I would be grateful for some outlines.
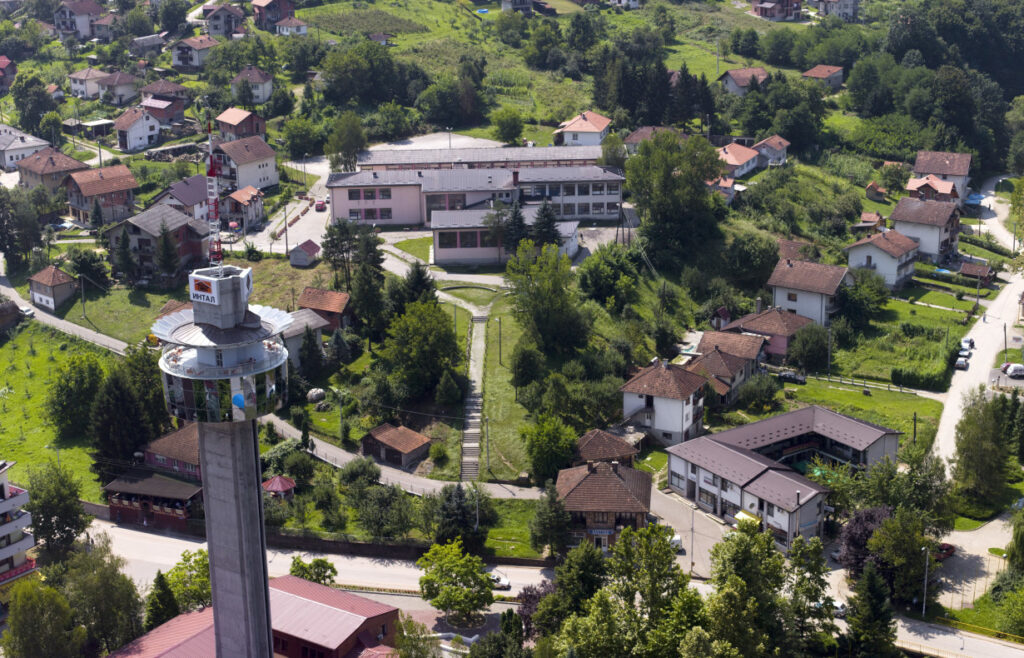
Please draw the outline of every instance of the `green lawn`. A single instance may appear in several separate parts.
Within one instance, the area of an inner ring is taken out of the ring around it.
[[[647,446],[636,458],[635,465],[637,469],[646,471],[654,475],[662,471],[667,467],[668,459],[668,454],[663,448]]]
[[[984,525],[985,521],[978,520],[960,516],[956,516],[954,524],[954,530],[959,531],[972,531],[977,529]]]
[[[993,290],[986,288],[979,289],[974,287],[970,287],[929,278],[926,276],[915,276],[913,280],[918,284],[928,284],[929,286],[942,288],[948,290],[955,295],[958,291],[963,294],[965,298],[978,296],[982,299],[988,299],[992,294]]]
[[[497,556],[533,558],[542,557],[530,546],[529,535],[529,523],[535,514],[536,503],[530,500],[494,499],[494,504],[499,516],[498,524],[489,530],[485,546]]]
[[[528,141],[533,141],[536,146],[545,146],[553,144],[553,135],[554,127],[535,123],[524,123],[521,139]],[[479,138],[495,140],[497,139],[491,126],[489,125],[455,131],[459,134]]]
[[[522,329],[512,317],[508,297],[502,297],[495,302],[487,326],[487,343],[484,373],[484,416],[490,418],[491,469],[489,473],[482,470],[481,474],[484,479],[510,480],[516,478],[521,472],[530,470],[524,443],[520,440],[519,427],[527,422],[527,411],[515,401],[515,392],[510,383],[510,372],[508,368],[513,347],[522,333]],[[498,321],[501,317],[501,363],[499,357]]]
[[[330,267],[321,259],[313,267],[305,268],[293,267],[286,257],[264,257],[261,261],[252,262],[226,254],[225,263],[243,267],[252,267],[255,285],[250,301],[256,304],[266,305],[289,311],[297,309],[297,300],[306,286],[330,288],[333,277]],[[235,245],[238,250],[243,248],[239,245]],[[342,282],[345,274],[341,274]]]
[[[84,312],[81,295],[77,295],[57,311],[56,315],[68,321],[133,344],[145,339],[162,306],[171,299],[185,299],[187,295],[183,286],[170,291],[137,288],[130,290],[120,285],[114,286],[107,291],[100,291],[91,285],[86,285]]]
[[[998,261],[1006,261],[1007,259],[1003,256],[979,246],[961,241],[958,248],[960,252],[966,253],[977,258],[982,258],[989,262]]]
[[[425,263],[430,261],[429,253],[432,246],[433,237],[423,237],[404,240],[395,243],[395,247],[419,259]]]
[[[461,287],[462,288],[445,289],[444,292],[477,306],[486,307],[494,300],[497,293],[492,291],[486,290],[481,288]]]
[[[947,308],[968,311],[973,309],[975,302],[973,298],[957,300],[955,295],[927,289],[918,285],[904,287],[899,293],[900,297],[915,301],[933,305],[942,306]]]
[[[28,470],[58,456],[62,465],[69,466],[83,484],[82,495],[87,501],[100,502],[101,486],[91,471],[90,447],[85,436],[56,443],[52,426],[46,422],[45,400],[48,388],[59,367],[75,354],[90,353],[98,355],[109,368],[116,362],[110,353],[31,320],[12,339],[0,345],[0,363],[5,371],[0,394],[0,452],[4,459],[17,462],[10,472],[11,482],[26,486]]]

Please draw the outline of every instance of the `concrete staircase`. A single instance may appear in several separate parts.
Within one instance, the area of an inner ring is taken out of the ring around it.
[[[483,402],[482,397],[482,362],[476,363],[483,358],[483,344],[485,340],[487,316],[473,316],[472,321],[469,354],[470,391],[465,400],[464,413],[464,424],[461,449],[460,479],[464,481],[475,480],[479,477],[481,449],[481,422]]]

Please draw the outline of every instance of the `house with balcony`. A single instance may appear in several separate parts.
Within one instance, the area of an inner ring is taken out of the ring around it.
[[[118,13],[107,13],[91,22],[93,39],[97,39],[104,43],[110,43],[114,38],[116,30],[116,25],[119,19]]]
[[[7,171],[13,171],[17,169],[18,163],[35,153],[50,146],[50,142],[17,129],[5,124],[0,124],[0,165]]]
[[[958,204],[962,206],[963,201],[968,195],[967,188],[972,160],[971,154],[965,153],[918,151],[913,168],[914,177],[922,178],[932,175],[943,181],[952,181],[955,187]]]
[[[71,157],[52,147],[48,146],[16,162],[19,173],[19,185],[26,188],[34,188],[41,185],[51,192],[63,187],[66,179],[72,172],[87,170],[89,166]]]
[[[158,143],[160,138],[160,122],[143,107],[130,107],[114,121],[114,128],[117,134],[117,143],[120,150],[128,153],[145,149]]]
[[[36,570],[36,561],[28,556],[28,551],[35,547],[35,537],[25,530],[33,524],[31,514],[23,508],[29,500],[28,492],[9,483],[8,472],[17,462],[5,460],[0,462],[0,593],[7,593],[15,581]],[[0,607],[0,620],[7,617],[7,604]],[[8,594],[3,601],[10,601]]]
[[[944,180],[933,174],[928,174],[927,176],[909,179],[905,187],[906,191],[910,192],[912,196],[922,200],[947,201],[959,201],[959,195],[953,180]]]
[[[890,216],[893,229],[917,242],[919,247],[919,254],[935,263],[943,262],[952,256],[957,252],[959,240],[960,211],[955,201],[931,201],[905,197],[900,199]]]
[[[287,17],[294,17],[295,13],[294,3],[290,0],[253,0],[252,5],[255,25],[259,28],[266,31],[273,32],[276,23]]]
[[[744,96],[753,84],[761,85],[767,80],[769,73],[762,67],[749,67],[729,70],[719,76],[718,80],[726,92],[739,96]]]
[[[243,81],[247,82],[252,90],[253,102],[257,104],[263,104],[269,100],[273,91],[273,77],[256,66],[246,65],[231,82],[231,88],[232,96],[237,99],[240,87]]]
[[[717,149],[719,158],[725,165],[726,171],[731,178],[743,177],[757,169],[760,155],[758,151],[738,143],[732,143]]]
[[[167,33],[158,34],[160,33],[135,37],[129,44],[129,52],[137,57],[144,58],[142,57],[154,58],[158,57],[166,42],[164,37]]]
[[[220,212],[225,221],[237,223],[243,234],[253,230],[263,224],[266,219],[263,202],[263,193],[250,185],[231,193],[221,201]]]
[[[136,87],[139,79],[129,73],[117,72],[101,79],[97,80],[97,84],[100,90],[101,99],[114,105],[121,106],[136,98],[138,94]]]
[[[718,350],[758,364],[765,359],[765,353],[766,337],[752,333],[741,333],[729,332],[724,331],[706,331],[702,333],[695,350],[698,355],[705,354]]]
[[[62,41],[72,37],[84,43],[94,37],[92,23],[105,13],[104,9],[94,0],[62,0],[54,12],[54,26]]]
[[[178,259],[178,273],[206,265],[209,249],[209,224],[205,221],[198,221],[169,205],[155,204],[146,210],[112,226],[106,231],[109,253],[115,253],[122,235],[127,234],[136,265],[141,274],[155,276],[161,274],[156,262],[156,255],[162,230],[166,227],[174,244]]]
[[[88,100],[94,100],[99,98],[101,90],[98,84],[98,80],[110,77],[109,73],[94,68],[88,67],[70,74],[69,77],[72,95],[76,97]]]
[[[740,388],[756,370],[756,361],[728,353],[717,347],[692,359],[684,366],[686,370],[705,378],[707,390],[705,397],[705,406],[712,408],[721,408],[730,406],[736,399]]]
[[[53,265],[49,265],[29,278],[30,301],[35,306],[51,312],[55,311],[74,295],[78,288],[78,282],[76,278]]]
[[[189,98],[188,88],[177,83],[167,80],[159,79],[142,87],[139,90],[144,100],[152,98],[174,99],[182,101],[184,105],[189,102]]]
[[[894,230],[872,233],[844,248],[848,256],[848,265],[851,269],[862,268],[873,270],[883,277],[887,286],[891,289],[898,289],[911,280],[914,274],[914,265],[920,248],[916,241]]]
[[[559,124],[559,128],[555,130],[553,135],[555,145],[584,146],[599,146],[610,131],[611,119],[592,111],[585,111],[570,119]]]
[[[186,480],[202,481],[199,453],[198,424],[190,423],[158,438],[143,447],[144,463],[149,467],[155,470],[168,473]]]
[[[754,144],[753,149],[758,152],[758,167],[775,166],[779,166],[785,164],[787,159],[787,150],[791,143],[779,135],[773,135]]]
[[[125,219],[134,213],[135,205],[135,191],[139,186],[127,165],[117,165],[72,172],[64,182],[67,190],[70,214],[78,221],[88,224],[94,207],[98,202],[104,223]]]
[[[852,285],[852,278],[847,267],[835,266],[790,259],[780,259],[766,285],[772,290],[774,306],[809,318],[823,326],[829,326],[831,316],[839,310],[834,299],[841,286]]]
[[[207,13],[204,8],[207,30],[210,35],[215,36],[222,36],[229,37],[233,34],[244,24],[245,18],[245,14],[241,8],[230,4],[222,4],[214,7]]]
[[[555,485],[558,496],[571,517],[570,526],[570,544],[577,545],[583,542],[590,542],[603,551],[608,551],[615,543],[623,529],[629,527],[637,530],[646,526],[650,506],[652,479],[651,474],[614,462],[591,462],[559,471]]]
[[[801,4],[799,0],[752,0],[750,13],[758,17],[771,21],[782,21],[799,20],[801,16]]]
[[[623,414],[627,424],[633,425],[664,445],[671,445],[700,435],[703,431],[704,388],[707,381],[704,376],[686,370],[683,366],[670,363],[664,360],[658,360],[636,374],[619,389],[622,394]]]
[[[176,68],[180,68],[188,70],[195,70],[202,69],[211,50],[219,44],[215,39],[208,35],[201,35],[196,37],[189,37],[178,42],[172,49],[172,65]]]
[[[776,363],[780,363],[787,357],[789,344],[801,328],[814,322],[812,319],[790,312],[774,307],[746,315],[723,326],[720,331],[740,335],[754,335],[763,337],[766,341],[764,345],[764,353],[768,359]]]
[[[202,222],[207,221],[209,212],[208,202],[207,179],[205,175],[200,174],[184,179],[173,184],[153,198],[151,205],[163,204],[171,207],[195,220]]]
[[[266,125],[264,120],[254,113],[237,107],[231,107],[224,111],[215,118],[216,126],[221,138],[226,141],[231,141],[256,136],[266,139]]]
[[[214,146],[214,159],[220,165],[219,180],[224,189],[236,190],[251,186],[257,189],[264,189],[275,186],[279,183],[279,179],[274,151],[259,135],[232,141],[224,141]]]
[[[819,17],[836,16],[847,22],[855,22],[858,16],[860,0],[815,0],[817,3]]]

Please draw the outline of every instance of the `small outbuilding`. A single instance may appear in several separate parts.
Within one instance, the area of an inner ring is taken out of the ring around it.
[[[33,305],[53,312],[74,295],[77,288],[77,279],[71,275],[51,264],[29,278],[30,290],[30,300]]]
[[[296,485],[295,480],[282,475],[277,475],[262,483],[262,487],[265,492],[269,493],[272,497],[290,500],[293,496]]]
[[[961,266],[959,274],[962,276],[980,280],[980,286],[989,286],[995,275],[995,271],[988,263],[982,262],[964,262]]]
[[[385,463],[404,468],[424,458],[429,451],[430,439],[423,435],[402,425],[395,427],[387,422],[369,431],[362,439],[362,455],[375,457]]]
[[[300,367],[300,350],[307,327],[313,332],[316,344],[322,344],[322,331],[330,326],[329,322],[312,310],[303,308],[291,313],[292,321],[282,335],[289,355],[289,359],[293,366]]]
[[[298,309],[311,309],[321,317],[328,321],[331,330],[348,326],[350,322],[347,312],[348,303],[350,298],[350,294],[307,286],[301,294],[298,300]]]
[[[289,257],[290,264],[294,267],[308,267],[313,265],[316,261],[321,250],[320,246],[316,244],[313,240],[308,239],[290,250]]]

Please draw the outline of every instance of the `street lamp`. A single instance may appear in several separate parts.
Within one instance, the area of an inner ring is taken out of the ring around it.
[[[307,183],[306,178],[306,158],[308,157],[308,153],[304,153],[302,162],[303,180],[303,186],[305,187]]]
[[[449,150],[451,150],[452,131],[453,127],[449,126],[446,126],[446,131],[448,132]]]
[[[926,559],[924,576],[923,589],[922,612],[921,610],[922,617],[926,617],[927,590],[928,574],[930,554],[927,545],[920,550],[925,553]]]

